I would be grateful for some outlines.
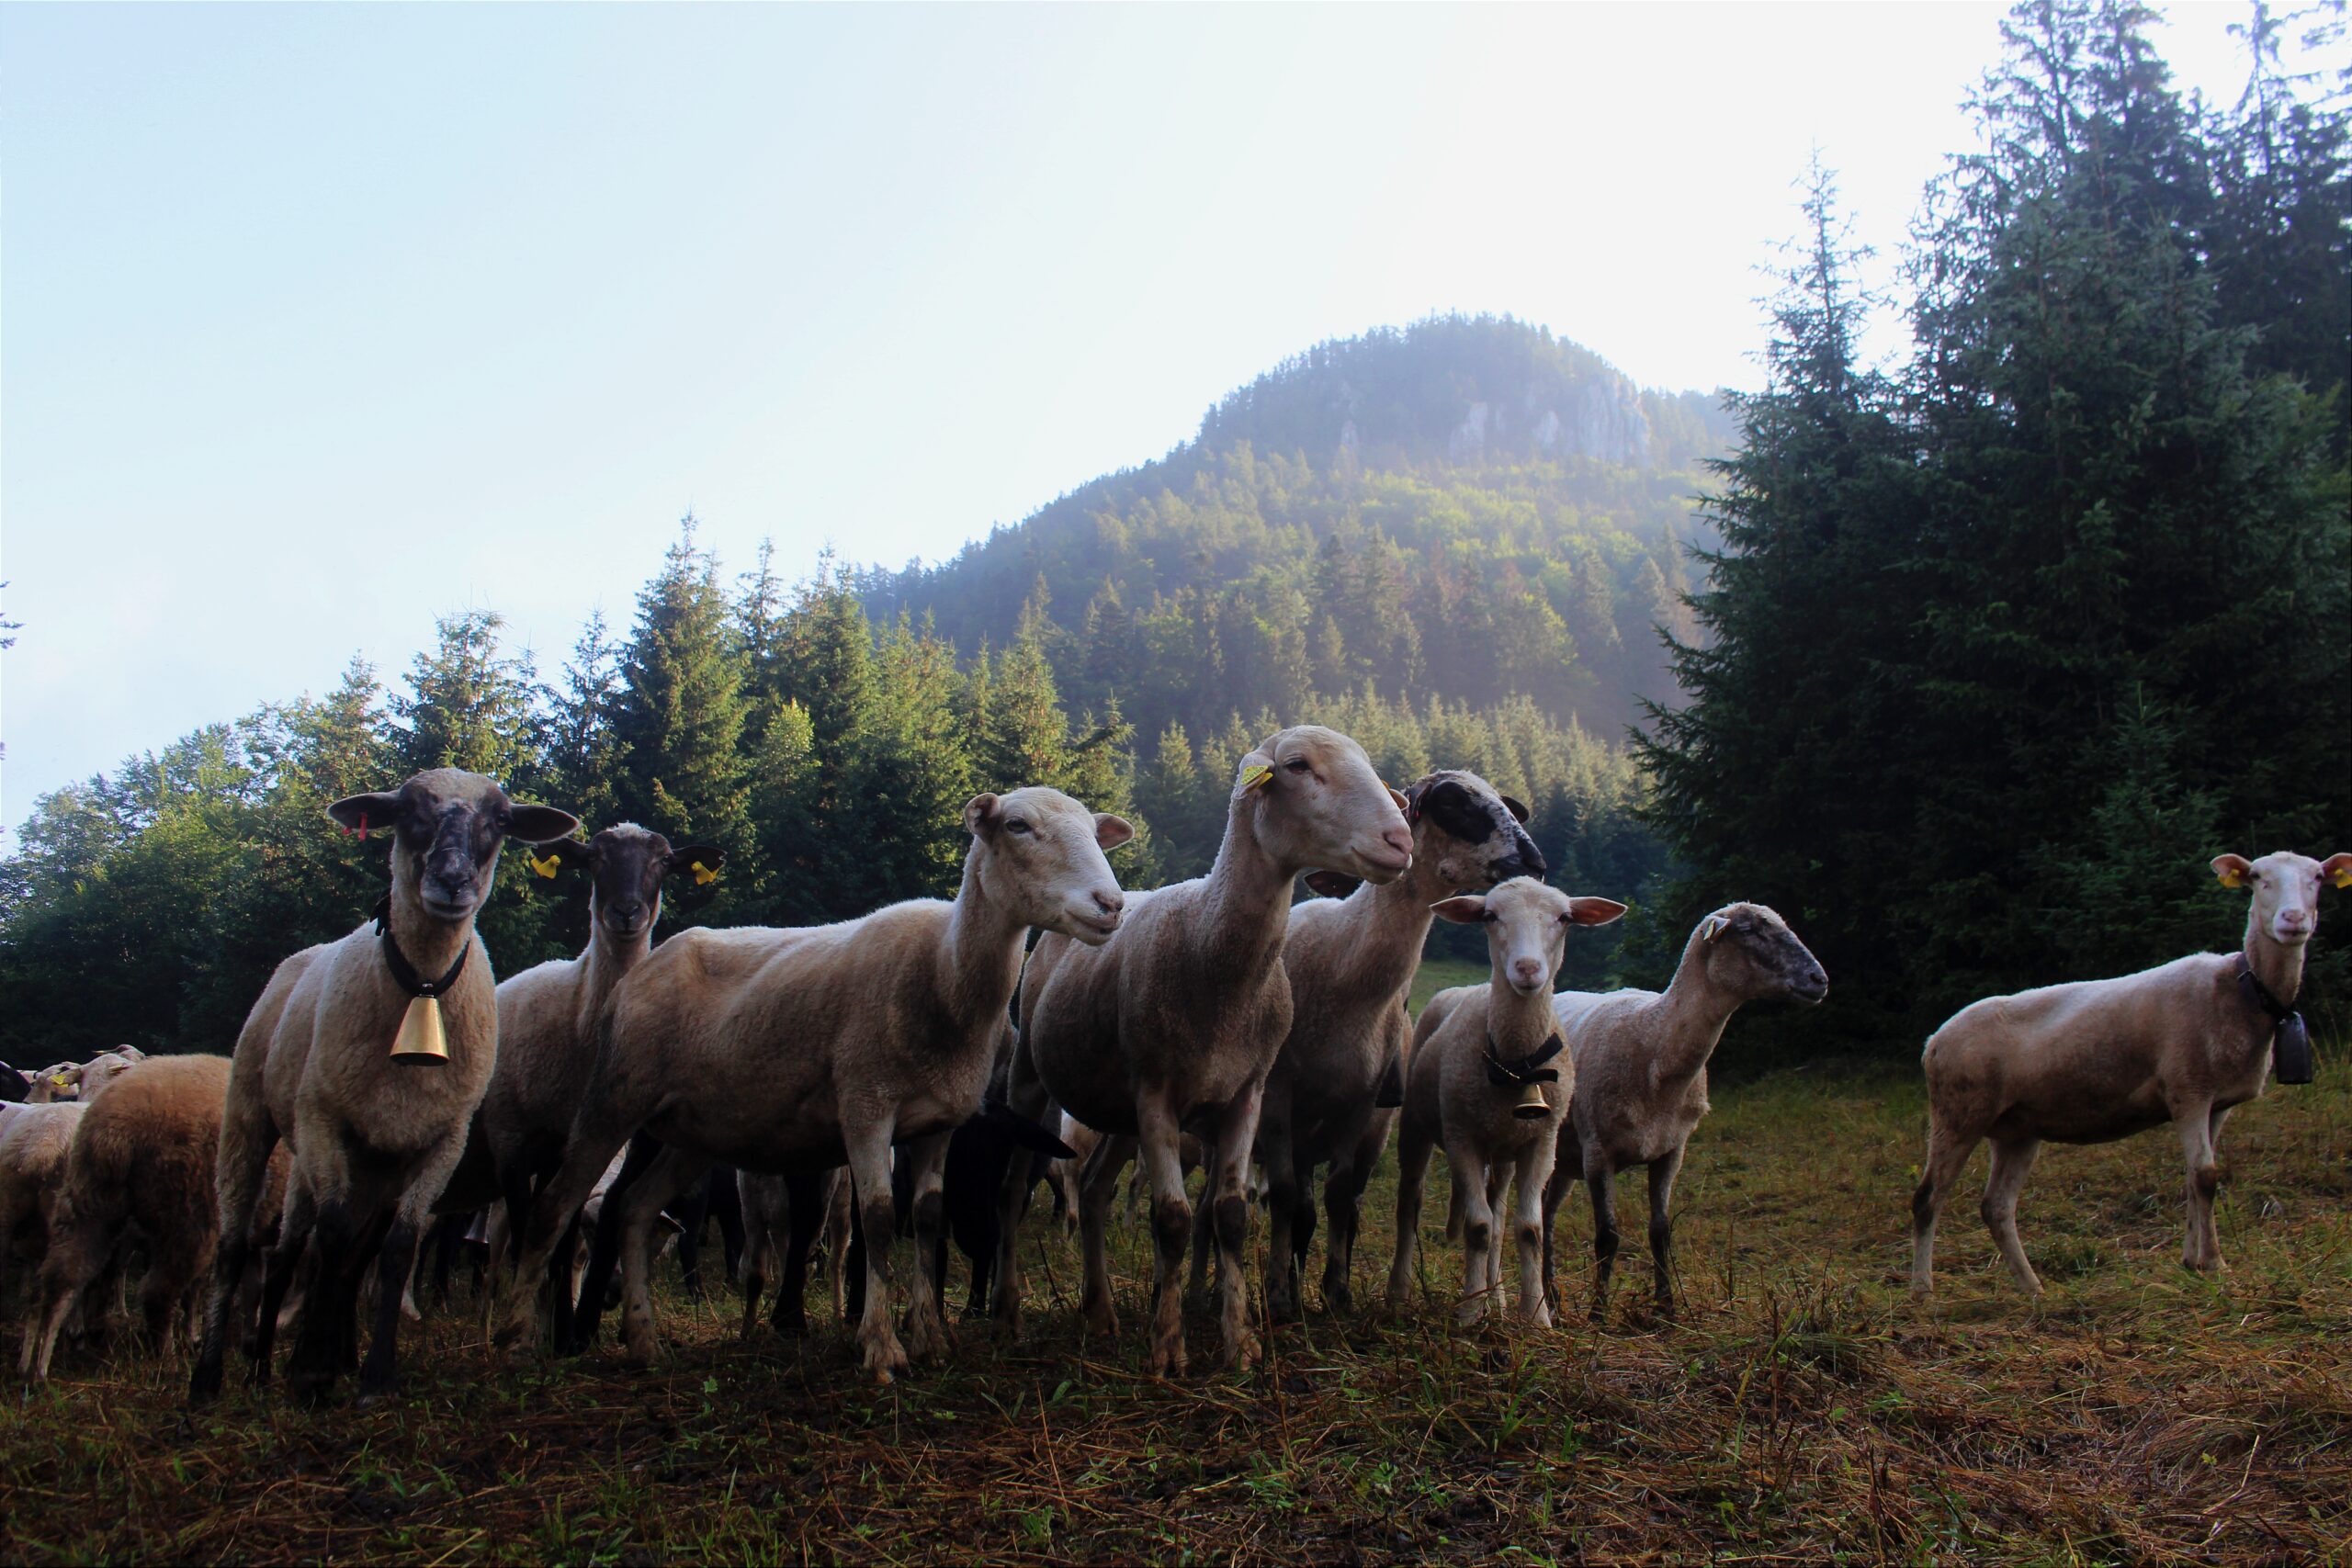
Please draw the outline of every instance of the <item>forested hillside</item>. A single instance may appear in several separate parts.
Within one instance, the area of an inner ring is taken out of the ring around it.
[[[878,619],[911,611],[967,653],[1008,639],[1034,603],[1062,686],[1082,706],[1112,702],[1147,736],[1175,721],[1197,732],[1261,708],[1295,713],[1316,697],[1363,692],[1418,705],[1432,695],[1482,705],[1524,696],[1548,716],[1616,737],[1645,699],[1666,700],[1674,689],[1655,626],[1688,628],[1679,600],[1689,587],[1687,544],[1712,538],[1693,517],[1705,459],[1727,450],[1732,427],[1715,395],[1645,393],[1591,353],[1510,319],[1444,317],[1317,346],[1234,393],[1208,412],[1196,437],[1158,462],[1091,482],[933,568],[860,573],[855,581]]]

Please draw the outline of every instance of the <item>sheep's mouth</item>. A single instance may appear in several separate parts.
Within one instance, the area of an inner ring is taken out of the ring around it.
[[[1363,874],[1365,879],[1384,885],[1398,878],[1410,867],[1412,856],[1408,853],[1376,854],[1363,851],[1357,851],[1356,857],[1366,869]]]
[[[465,918],[472,912],[475,907],[475,899],[469,896],[459,898],[452,898],[428,891],[420,892],[419,902],[425,913],[436,919],[452,920]]]
[[[1791,999],[1806,1006],[1816,1005],[1826,998],[1828,989],[1826,980],[1815,982],[1809,982],[1791,987],[1788,993]]]
[[[1075,930],[1072,933],[1082,941],[1090,941],[1096,944],[1106,942],[1115,935],[1121,924],[1120,916],[1092,917],[1075,915],[1070,918]]]

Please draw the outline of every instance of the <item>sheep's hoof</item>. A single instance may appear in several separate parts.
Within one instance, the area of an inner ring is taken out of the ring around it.
[[[906,1348],[913,1359],[928,1359],[952,1352],[956,1343],[953,1327],[935,1310],[920,1315],[910,1312],[904,1326]]]
[[[1245,1327],[1238,1335],[1221,1345],[1218,1361],[1220,1370],[1246,1371],[1261,1364],[1263,1359],[1262,1347],[1258,1336]]]
[[[1336,1314],[1351,1314],[1355,1309],[1351,1286],[1344,1280],[1327,1280],[1323,1285],[1324,1306],[1327,1313]]]
[[[1108,1337],[1115,1335],[1117,1328],[1116,1314],[1108,1298],[1083,1303],[1080,1314],[1081,1328],[1087,1335]]]
[[[1187,1362],[1185,1349],[1180,1334],[1171,1341],[1155,1343],[1148,1360],[1148,1375],[1168,1378],[1180,1378],[1185,1374]]]
[[[1487,1314],[1487,1303],[1482,1296],[1464,1302],[1457,1309],[1455,1320],[1458,1327],[1469,1327],[1482,1322]]]
[[[864,1364],[866,1371],[874,1375],[878,1385],[887,1386],[893,1382],[895,1374],[910,1371],[910,1362],[902,1347],[887,1329],[881,1335],[867,1341],[865,1346]]]

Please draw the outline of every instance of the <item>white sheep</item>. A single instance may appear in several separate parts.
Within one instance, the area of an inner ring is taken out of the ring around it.
[[[625,822],[604,829],[586,840],[560,840],[532,858],[533,869],[550,876],[562,868],[577,869],[589,878],[590,941],[577,958],[547,962],[506,977],[497,985],[498,1058],[474,1121],[479,1154],[470,1149],[466,1167],[488,1167],[462,1193],[454,1179],[439,1206],[466,1211],[503,1199],[508,1215],[527,1215],[535,1192],[558,1168],[572,1122],[589,1080],[607,1005],[616,985],[650,953],[666,879],[681,875],[704,883],[718,875],[725,856],[716,846],[695,843],[673,848],[664,835]],[[559,1245],[549,1279],[571,1278],[580,1228],[575,1223]],[[560,1344],[571,1338],[572,1300],[560,1289],[553,1291],[554,1335]]]
[[[1152,1192],[1156,1257],[1150,1367],[1155,1373],[1184,1367],[1180,1279],[1193,1212],[1184,1193],[1179,1143],[1185,1123],[1198,1121],[1219,1152],[1203,1200],[1216,1208],[1222,1361],[1252,1364],[1261,1352],[1249,1323],[1240,1269],[1250,1218],[1245,1188],[1267,1076],[1292,1024],[1291,991],[1281,956],[1289,921],[1292,880],[1306,869],[1329,869],[1385,884],[1408,867],[1412,838],[1401,814],[1402,797],[1382,784],[1359,744],[1332,730],[1310,726],[1281,730],[1241,760],[1219,853],[1207,876],[1136,896],[1123,931],[1097,948],[1049,935],[1038,942],[1022,983],[1019,1034],[1009,1099],[1015,1111],[1035,1122],[1053,1101],[1107,1136],[1086,1164],[1080,1206],[1085,1269],[1081,1320],[1098,1334],[1114,1328],[1105,1234],[1114,1183],[1139,1145]],[[1017,1325],[1021,1288],[1016,1228],[1030,1189],[1031,1156],[1014,1157],[1001,1196],[997,1318]]]
[[[190,1382],[192,1399],[218,1393],[230,1316],[269,1156],[281,1137],[293,1146],[294,1174],[264,1292],[255,1376],[266,1379],[277,1311],[306,1243],[319,1262],[288,1369],[288,1383],[306,1397],[322,1395],[355,1348],[363,1243],[389,1220],[380,1249],[376,1330],[361,1376],[363,1397],[381,1396],[396,1385],[399,1304],[433,1206],[464,1149],[473,1112],[492,1072],[497,1044],[492,965],[473,928],[506,838],[540,844],[570,836],[577,819],[550,807],[514,803],[492,780],[446,768],[417,773],[396,791],[351,796],[328,808],[335,821],[355,831],[392,829],[391,885],[380,919],[282,961],[250,1013],[236,1045],[219,1153],[219,1245],[202,1348]],[[430,1009],[412,1000],[434,991],[447,1057],[404,1066],[391,1049]]]
[[[2323,883],[2352,887],[2352,853],[2337,853],[2324,862],[2280,851],[2253,862],[2226,853],[2210,863],[2222,886],[2253,891],[2243,945],[2235,953],[2197,953],[2122,977],[2054,985],[1971,1003],[1930,1035],[1922,1056],[1929,1100],[1929,1133],[1922,1179],[1914,1195],[1912,1288],[1924,1293],[1932,1288],[1934,1233],[1939,1211],[1978,1143],[1990,1138],[1994,1151],[1981,1213],[2018,1285],[2035,1295],[2042,1289],[2018,1239],[2015,1214],[2019,1193],[2042,1141],[2080,1144],[2116,1140],[2170,1122],[2180,1138],[2187,1175],[2186,1267],[2201,1271],[2222,1266],[2211,1207],[2219,1179],[2214,1152],[2229,1110],[2263,1094],[2276,1053],[2287,1081],[2307,1081],[2310,1047],[2300,1016],[2293,1013]]]
[[[1544,1206],[1544,1269],[1546,1290],[1557,1307],[1553,1262],[1554,1228],[1560,1202],[1577,1179],[1585,1180],[1594,1209],[1596,1274],[1591,1311],[1597,1318],[1604,1312],[1620,1237],[1614,1210],[1614,1178],[1624,1169],[1647,1167],[1650,1201],[1649,1242],[1656,1268],[1656,1298],[1662,1312],[1673,1311],[1670,1263],[1672,1190],[1691,1134],[1709,1110],[1706,1068],[1731,1017],[1749,1001],[1782,997],[1810,1006],[1826,996],[1826,973],[1777,912],[1756,903],[1734,903],[1701,919],[1689,939],[1665,993],[1628,988],[1605,993],[1559,992],[1553,1008],[1577,1066],[1578,1089],[1561,1137]]]
[[[870,1246],[866,1300],[858,1335],[867,1369],[883,1381],[949,1342],[930,1264],[942,1219],[939,1181],[948,1134],[979,1107],[1032,925],[1100,942],[1118,929],[1124,899],[1103,854],[1133,835],[1124,819],[1093,813],[1058,791],[1035,787],[973,797],[964,815],[973,839],[955,900],[910,899],[854,920],[811,929],[688,930],[656,950],[616,990],[607,1036],[557,1176],[540,1191],[527,1226],[520,1278],[542,1269],[560,1228],[614,1151],[640,1128],[664,1146],[642,1175],[623,1179],[619,1227],[625,1346],[631,1359],[649,1360],[655,1349],[649,1280],[650,1224],[663,1204],[716,1162],[768,1173],[846,1160]],[[891,1145],[901,1139],[914,1166],[918,1256],[902,1344],[890,1324]],[[533,1325],[530,1294],[511,1284],[499,1337],[510,1343]]]
[[[1564,956],[1570,927],[1604,925],[1622,917],[1626,906],[1605,898],[1568,896],[1525,876],[1505,880],[1487,894],[1450,897],[1433,907],[1440,919],[1486,927],[1492,969],[1487,986],[1449,988],[1431,998],[1414,1032],[1400,1122],[1396,1235],[1387,1300],[1399,1308],[1410,1298],[1425,1176],[1432,1148],[1443,1147],[1464,1214],[1464,1273],[1458,1323],[1477,1322],[1500,1299],[1502,1247],[1496,1232],[1497,1210],[1514,1176],[1517,1183],[1515,1235],[1521,1261],[1520,1315],[1543,1326],[1552,1322],[1542,1278],[1542,1201],[1557,1140],[1577,1088],[1576,1064],[1559,1038],[1549,989]]]
[[[75,1100],[11,1105],[6,1122],[0,1122],[0,1290],[4,1290],[8,1264],[17,1259],[37,1268],[47,1256],[73,1133],[88,1107]]]
[[[1412,832],[1412,863],[1406,874],[1385,886],[1362,885],[1343,897],[1314,899],[1294,906],[1282,957],[1294,1001],[1292,1027],[1270,1073],[1259,1122],[1257,1156],[1266,1173],[1270,1229],[1266,1295],[1270,1317],[1282,1323],[1299,1311],[1299,1278],[1314,1227],[1311,1182],[1317,1164],[1332,1164],[1325,1196],[1329,1218],[1322,1290],[1327,1304],[1346,1311],[1359,1200],[1384,1140],[1374,1140],[1380,1082],[1401,1063],[1402,1004],[1418,967],[1438,901],[1453,893],[1485,889],[1516,876],[1544,877],[1545,860],[1522,828],[1528,810],[1470,772],[1449,770],[1428,774],[1405,790],[1407,821]],[[1196,1223],[1195,1280],[1206,1252]]]

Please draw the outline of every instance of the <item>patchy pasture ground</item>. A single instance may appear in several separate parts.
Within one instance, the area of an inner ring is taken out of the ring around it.
[[[662,1561],[683,1559],[1395,1559],[2159,1562],[2352,1560],[2352,1071],[2327,1051],[2317,1088],[2277,1090],[2232,1120],[2219,1223],[2232,1272],[2213,1281],[2183,1271],[2177,1145],[2161,1133],[2108,1148],[2047,1150],[2023,1201],[2024,1235],[2051,1292],[2037,1308],[2011,1290],[1969,1202],[1947,1213],[1937,1303],[1906,1301],[1907,1206],[1925,1116],[1915,1074],[1789,1072],[1718,1094],[1680,1187],[1680,1321],[1654,1318],[1638,1222],[1606,1325],[1460,1336],[1448,1325],[1459,1257],[1434,1238],[1444,1205],[1432,1195],[1424,1275],[1437,1293],[1401,1320],[1317,1318],[1276,1335],[1263,1371],[1162,1382],[1139,1375],[1148,1244],[1136,1224],[1117,1235],[1123,1334],[1085,1344],[1074,1323],[1075,1247],[1041,1222],[1031,1331],[1009,1348],[975,1324],[950,1361],[876,1390],[812,1289],[820,1327],[804,1348],[736,1341],[732,1306],[664,1299],[668,1359],[650,1372],[621,1370],[609,1353],[514,1371],[484,1348],[464,1306],[410,1330],[408,1396],[384,1409],[311,1412],[232,1388],[215,1409],[184,1409],[185,1360],[62,1356],[53,1385],[0,1412],[0,1556],[11,1560]],[[1356,1291],[1376,1299],[1391,1233],[1389,1176],[1373,1190]],[[1562,1220],[1570,1298],[1580,1301],[1590,1225],[1579,1201]],[[1213,1328],[1195,1320],[1195,1366],[1209,1362]],[[1620,1193],[1629,1217],[1642,1205],[1638,1175]]]

